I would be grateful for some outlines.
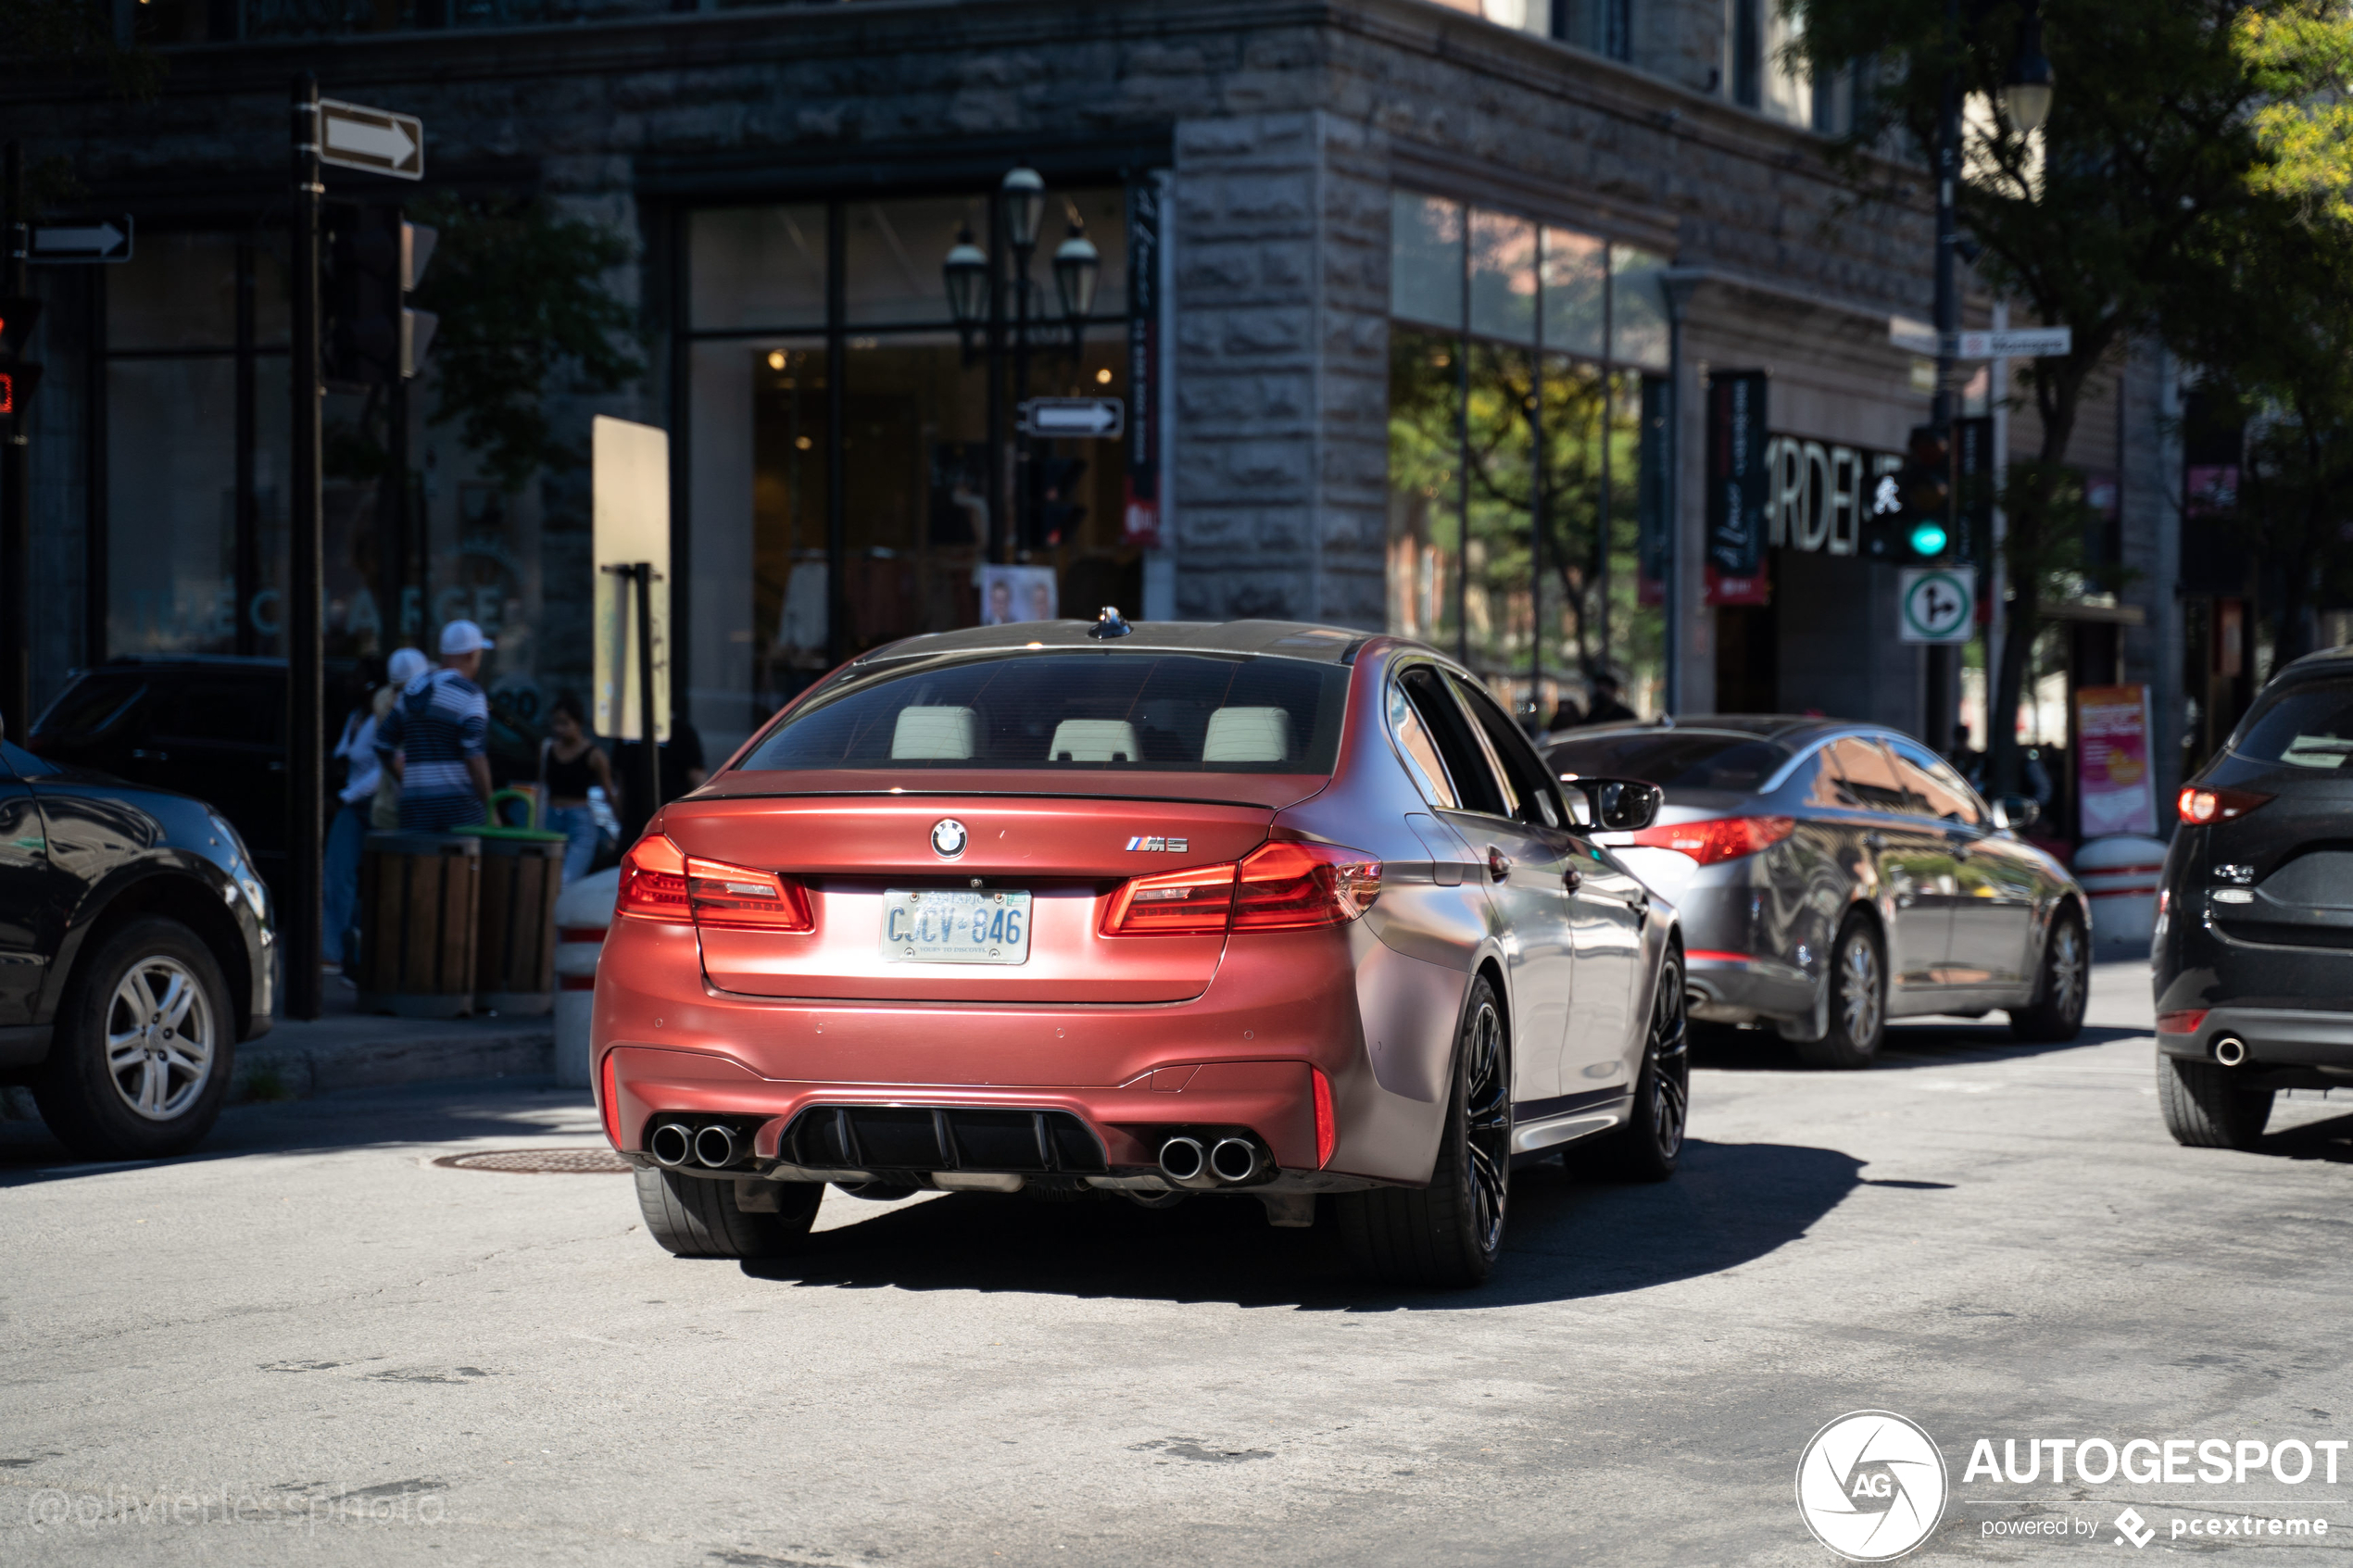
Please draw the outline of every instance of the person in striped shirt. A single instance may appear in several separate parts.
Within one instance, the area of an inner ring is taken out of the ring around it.
[[[483,824],[493,783],[485,752],[488,722],[487,700],[476,682],[484,651],[494,646],[474,621],[458,619],[444,627],[440,639],[441,666],[412,678],[378,728],[374,749],[400,785],[399,824],[402,831],[446,831]]]

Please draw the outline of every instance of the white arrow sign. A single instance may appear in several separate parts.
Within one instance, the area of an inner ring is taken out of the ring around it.
[[[1889,342],[1894,346],[1925,356],[1937,356],[1941,346],[1957,359],[2062,357],[2071,353],[2071,329],[2067,326],[1989,331],[1970,331],[1939,336],[1931,326],[1907,318],[1889,317]]]
[[[422,179],[422,122],[412,117],[329,99],[320,100],[321,162],[414,180]]]
[[[1967,643],[1974,628],[1974,581],[1971,573],[1949,568],[1906,569],[1899,572],[1899,641],[1908,644]]]
[[[34,264],[100,263],[126,262],[132,258],[133,246],[133,222],[128,214],[117,220],[103,220],[69,225],[37,225],[32,228],[29,260]]]
[[[1119,436],[1124,431],[1124,401],[1114,397],[1096,398],[1035,398],[1020,405],[1020,427],[1023,433],[1040,436],[1077,438],[1107,438]]]

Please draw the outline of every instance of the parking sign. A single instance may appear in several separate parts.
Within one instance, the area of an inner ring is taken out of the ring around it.
[[[1975,587],[1972,571],[1947,568],[1904,569],[1899,574],[1900,641],[1908,644],[1957,644],[1967,642],[1973,629]]]

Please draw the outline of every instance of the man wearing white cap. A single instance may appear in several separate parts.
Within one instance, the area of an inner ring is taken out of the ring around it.
[[[441,666],[413,677],[378,729],[375,747],[385,767],[401,784],[400,826],[403,831],[441,831],[478,825],[484,821],[492,780],[485,753],[488,716],[486,698],[475,682],[484,651],[495,646],[473,621],[457,620],[444,626],[440,640]]]

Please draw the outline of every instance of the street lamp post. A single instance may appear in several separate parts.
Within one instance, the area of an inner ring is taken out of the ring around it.
[[[1026,166],[1009,171],[999,187],[999,230],[1011,254],[1013,316],[1013,401],[1016,408],[1028,400],[1033,293],[1031,269],[1048,195],[1042,177]],[[993,260],[966,224],[941,263],[948,304],[968,363],[979,356],[974,345],[978,330],[991,319]],[[1067,233],[1051,260],[1058,303],[1075,358],[1082,350],[1086,320],[1092,311],[1100,277],[1101,254],[1085,233],[1084,221],[1072,208]],[[1023,435],[1014,445],[1015,470],[1012,510],[1016,522],[1008,549],[1018,545],[1020,519],[1027,515],[1032,492],[1030,438]],[[988,438],[992,452],[999,439],[994,400],[997,369],[990,366],[991,410]]]

